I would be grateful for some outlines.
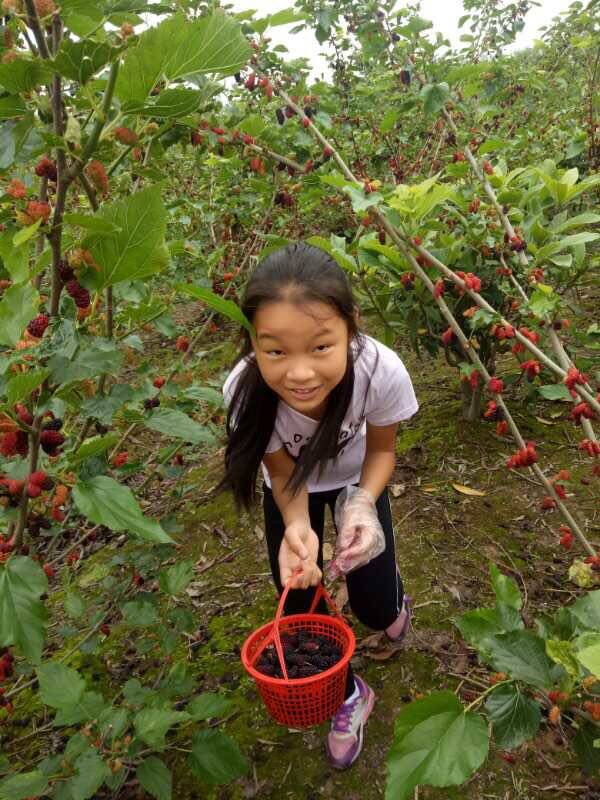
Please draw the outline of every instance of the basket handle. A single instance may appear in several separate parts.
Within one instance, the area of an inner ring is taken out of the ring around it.
[[[282,593],[274,620],[273,629],[273,638],[276,650],[285,680],[289,680],[287,672],[279,630],[280,621],[283,614],[284,605],[291,587],[290,583],[291,577],[287,583]],[[327,591],[322,583],[319,583],[308,613],[312,613],[321,599],[324,599],[332,611],[334,615],[343,620],[343,617],[330,595]],[[295,575],[302,573],[302,569],[296,569],[292,575],[292,579]]]

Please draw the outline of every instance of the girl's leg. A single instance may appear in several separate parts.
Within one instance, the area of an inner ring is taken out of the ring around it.
[[[403,585],[396,563],[394,534],[389,495],[386,487],[377,500],[376,505],[379,520],[383,529],[386,546],[384,552],[364,566],[350,573],[346,577],[350,607],[356,616],[362,623],[375,630],[385,630],[398,618],[401,612],[404,594]]]
[[[263,503],[265,527],[265,537],[267,545],[272,576],[280,596],[283,590],[279,574],[278,555],[285,528],[283,519],[270,489],[264,484],[263,489]],[[323,569],[323,545],[324,511],[333,494],[334,500],[338,492],[309,493],[309,514],[312,528],[318,535],[320,544],[318,558],[318,566]],[[292,590],[288,593],[283,614],[288,615],[308,612],[317,587],[311,587],[305,590]],[[349,697],[355,689],[354,679],[351,667],[348,668],[345,697]],[[322,599],[315,609],[318,613],[328,614],[330,610]]]

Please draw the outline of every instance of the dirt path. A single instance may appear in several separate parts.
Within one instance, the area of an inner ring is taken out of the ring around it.
[[[416,609],[414,630],[402,652],[375,641],[370,632],[351,619],[359,644],[353,665],[377,692],[377,702],[368,727],[363,753],[352,769],[342,773],[329,768],[322,748],[327,726],[303,732],[291,731],[271,722],[239,661],[239,648],[248,633],[273,617],[275,601],[259,514],[238,516],[229,497],[209,498],[219,470],[220,453],[192,471],[186,481],[195,488],[178,516],[185,529],[179,537],[185,555],[204,560],[207,566],[192,602],[202,622],[198,632],[208,643],[197,651],[194,668],[203,688],[231,691],[237,710],[224,729],[239,741],[251,763],[251,775],[231,785],[201,792],[203,798],[219,800],[248,798],[313,800],[323,797],[368,800],[384,797],[386,778],[385,761],[397,712],[417,694],[444,688],[458,690],[465,700],[487,682],[487,675],[460,637],[451,619],[471,608],[491,603],[488,570],[490,562],[515,578],[526,595],[524,614],[530,622],[539,612],[570,601],[577,590],[564,580],[571,558],[557,550],[555,532],[560,523],[555,512],[540,512],[540,496],[532,476],[509,474],[503,463],[513,445],[494,436],[494,425],[483,422],[469,425],[461,420],[456,377],[441,360],[420,362],[399,341],[396,348],[408,365],[421,406],[420,413],[400,430],[392,507],[395,522],[398,558],[407,590],[413,597]],[[421,789],[418,797],[438,800],[496,798],[600,797],[596,793],[569,790],[583,781],[560,737],[543,726],[537,739],[516,752],[510,764],[493,748],[487,763],[468,785],[454,789]],[[517,419],[527,437],[536,440],[542,461],[551,471],[573,463],[575,448],[552,416],[558,405],[543,404],[531,413],[517,410]],[[198,798],[198,786],[176,768],[176,796],[183,798]],[[592,512],[595,500],[589,487],[578,487],[578,504]],[[470,497],[451,485],[468,485],[486,494]],[[226,366],[212,376],[225,377]],[[224,563],[208,565],[230,554]]]

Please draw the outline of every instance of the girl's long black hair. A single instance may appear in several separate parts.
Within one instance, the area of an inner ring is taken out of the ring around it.
[[[348,326],[349,342],[356,341],[359,353],[364,345],[364,338],[357,325],[355,303],[347,277],[343,270],[328,253],[304,242],[297,242],[272,252],[258,266],[250,278],[241,301],[241,309],[252,324],[259,308],[265,303],[284,300],[300,304],[317,301],[328,304],[344,319]],[[243,344],[236,363],[245,358],[248,364],[239,375],[227,413],[226,430],[228,439],[225,451],[225,475],[215,490],[230,489],[238,506],[249,508],[256,499],[256,481],[261,462],[274,429],[279,398],[263,379],[255,360],[250,334],[243,328]],[[299,455],[286,488],[296,494],[316,466],[320,475],[329,459],[334,458],[348,441],[339,442],[340,430],[352,397],[354,385],[354,355],[349,344],[346,371],[341,381],[329,394],[325,411],[314,434]]]

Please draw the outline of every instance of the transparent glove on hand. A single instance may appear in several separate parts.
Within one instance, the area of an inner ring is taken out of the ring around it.
[[[374,498],[368,491],[351,485],[340,492],[336,501],[334,516],[338,533],[334,557],[330,563],[327,571],[329,579],[335,579],[341,574],[347,574],[366,564],[385,550],[385,537],[377,515]]]

